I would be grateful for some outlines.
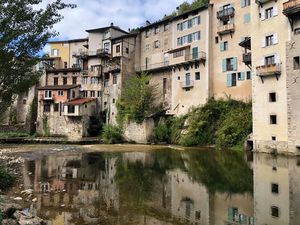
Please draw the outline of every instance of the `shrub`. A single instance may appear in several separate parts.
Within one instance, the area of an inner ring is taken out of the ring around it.
[[[0,188],[1,190],[5,190],[7,189],[14,184],[15,178],[15,177],[10,174],[5,168],[1,167],[0,168]]]
[[[122,131],[118,126],[109,125],[105,125],[103,131],[102,136],[105,143],[110,144],[114,144],[123,142]]]
[[[161,120],[162,121],[159,121],[158,125],[154,128],[152,137],[152,141],[156,143],[163,142],[171,143],[170,142],[170,129],[167,125],[166,122]]]

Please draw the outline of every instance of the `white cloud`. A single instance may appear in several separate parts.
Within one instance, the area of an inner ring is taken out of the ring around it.
[[[77,9],[66,9],[61,12],[64,17],[62,21],[54,26],[54,29],[59,32],[59,36],[55,38],[59,40],[86,37],[87,33],[84,31],[88,29],[101,27],[110,25],[111,22],[125,30],[132,28],[143,26],[146,20],[149,20],[153,22],[162,18],[166,14],[170,14],[174,9],[185,0],[65,0],[66,3],[73,3],[77,5]],[[53,0],[44,0],[40,7],[45,7],[49,2],[53,2]]]

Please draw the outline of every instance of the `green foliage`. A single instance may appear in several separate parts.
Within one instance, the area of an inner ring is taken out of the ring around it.
[[[43,122],[42,126],[43,124],[43,132],[44,136],[49,137],[50,135],[50,128],[48,122],[48,117],[47,115],[43,115],[42,124]]]
[[[123,142],[122,131],[118,126],[109,125],[105,125],[103,129],[102,137],[105,143],[110,144],[122,143]]]
[[[13,125],[16,125],[17,123],[17,111],[16,107],[12,107],[10,108],[9,117],[9,123]]]
[[[6,169],[1,166],[0,169],[0,188],[1,190],[5,190],[7,189],[13,185],[15,181],[15,177],[10,174]]]
[[[252,127],[251,104],[230,99],[226,100],[217,100],[211,99],[202,107],[196,108],[191,112],[189,113],[187,118],[188,126],[187,130],[180,140],[180,144],[186,146],[190,146],[212,144],[217,144],[218,147],[227,148],[237,145],[244,141],[248,134],[251,133]]]
[[[151,140],[152,141],[156,143],[167,142],[165,143],[170,143],[170,127],[168,126],[166,121],[161,119],[155,128],[154,128]]]
[[[0,138],[8,138],[23,137],[28,137],[29,135],[28,133],[16,132],[6,132],[4,133],[0,132]]]
[[[38,102],[37,96],[35,96],[30,106],[29,118],[30,132],[31,135],[35,133],[36,131],[36,127],[35,123],[37,118]]]
[[[122,94],[121,99],[117,104],[118,111],[117,120],[122,128],[124,122],[133,121],[138,123],[142,123],[145,118],[158,111],[159,111],[159,107],[157,107],[155,103],[157,95],[157,87],[149,84],[151,78],[147,73],[143,73],[138,76],[132,76],[125,82],[125,86]]]
[[[0,42],[0,81],[1,85],[0,94],[0,115],[4,113],[11,104],[13,96],[16,94],[24,93],[30,87],[35,84],[40,77],[41,73],[37,71],[33,71],[34,66],[38,63],[40,52],[45,45],[49,38],[54,37],[57,33],[53,30],[53,26],[63,18],[58,12],[64,9],[76,7],[72,4],[65,4],[60,0],[56,0],[49,3],[45,9],[39,9],[39,5],[43,0],[2,0],[0,3],[0,25],[1,29]]]
[[[200,7],[209,3],[209,0],[194,0],[192,3],[184,2],[180,5],[178,7],[178,14],[182,14],[184,13]],[[176,15],[176,12],[174,12],[170,15]]]

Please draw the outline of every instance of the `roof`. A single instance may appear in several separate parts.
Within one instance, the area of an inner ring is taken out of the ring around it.
[[[52,73],[67,72],[80,72],[81,70],[81,68],[79,67],[75,67],[73,68],[64,68],[58,69],[54,68],[46,69],[46,72],[48,73]]]
[[[94,98],[76,98],[78,99],[74,99],[70,101],[65,103],[65,105],[80,105],[91,102],[97,100]]]
[[[121,29],[120,27],[111,25],[112,26],[103,27],[101,28],[89,29],[85,31],[89,33],[96,32],[103,32],[109,29],[114,29],[127,34],[129,32],[125,32],[127,31]]]
[[[167,22],[171,22],[171,21],[180,19],[185,16],[195,12],[204,10],[208,8],[209,6],[209,4],[205,4],[205,5],[198,7],[192,10],[186,12],[179,15],[173,16],[168,16],[160,20],[150,24],[139,29],[142,31],[146,29],[151,28],[151,27],[159,25]]]
[[[77,39],[73,39],[60,41],[48,41],[47,43],[51,44],[62,43],[68,43],[79,42],[83,42],[88,41],[88,38],[81,38]]]
[[[80,87],[80,85],[45,85],[47,86],[39,87],[38,90],[69,90],[75,88]]]

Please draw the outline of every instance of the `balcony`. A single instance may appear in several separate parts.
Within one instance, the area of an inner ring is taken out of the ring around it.
[[[54,99],[54,95],[52,94],[50,95],[40,94],[40,100],[43,101],[52,101]]]
[[[165,62],[158,63],[146,65],[147,66],[139,66],[135,67],[135,69],[137,72],[148,71],[154,71],[165,70],[169,68],[169,61],[165,61]]]
[[[104,73],[115,72],[116,72],[116,73],[121,71],[121,65],[117,64],[113,64],[115,65],[108,65],[104,66],[103,71]]]
[[[299,15],[300,11],[300,0],[290,0],[284,3],[283,4],[283,14],[288,17],[293,17],[297,15]]]
[[[262,79],[262,83],[263,81],[263,77],[267,77],[276,76],[277,81],[281,72],[281,64],[279,63],[275,63],[277,64],[272,64],[264,65],[256,67],[256,72],[258,77],[259,75]]]
[[[247,52],[249,53],[243,53],[243,63],[246,65],[251,65],[252,61],[251,52]]]
[[[218,29],[217,33],[220,35],[231,33],[233,33],[235,29],[235,28],[234,24],[230,23],[232,24],[228,24],[221,26],[219,26]]]
[[[74,51],[73,56],[77,58],[81,58],[85,59],[83,58],[94,57],[110,57],[111,55],[109,50],[107,49],[98,49],[95,51],[87,51],[75,52]]]
[[[230,7],[225,9],[224,9],[217,12],[217,19],[221,20],[222,21],[227,21],[231,18],[229,17],[234,17],[235,11],[236,10],[232,7]]]
[[[261,5],[270,1],[272,0],[255,0],[256,3],[260,5]]]
[[[195,87],[194,86],[194,81],[190,80],[186,80],[186,81],[181,82],[181,86],[183,89],[187,89]]]
[[[199,61],[204,60],[205,62],[206,58],[206,53],[202,51],[200,52],[196,52],[192,54],[185,55],[185,61],[197,61],[201,60]]]

